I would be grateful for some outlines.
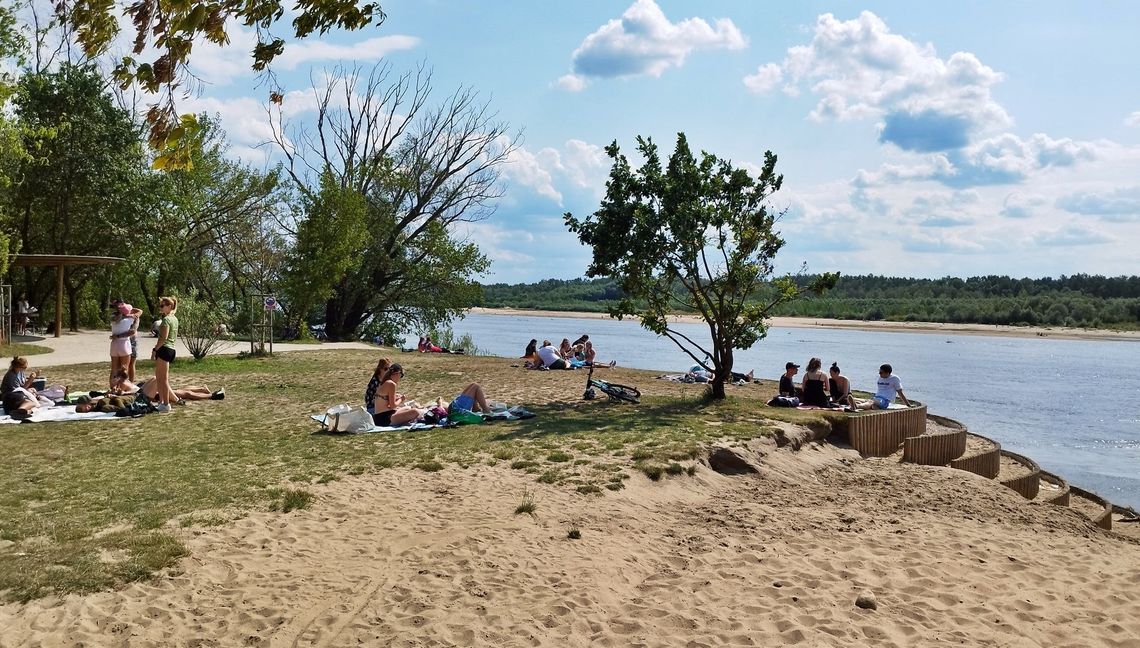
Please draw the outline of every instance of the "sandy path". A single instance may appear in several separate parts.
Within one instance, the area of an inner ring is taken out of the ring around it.
[[[1096,530],[1073,511],[1026,502],[1006,488],[963,472],[852,459],[850,452],[829,447],[771,453],[765,461],[776,470],[759,477],[722,477],[706,470],[655,485],[636,475],[627,491],[587,497],[502,467],[450,468],[437,474],[393,469],[312,488],[319,498],[309,510],[284,515],[258,512],[223,527],[181,530],[193,554],[169,575],[116,592],[0,607],[0,645],[195,646],[674,646],[799,645],[814,646],[1140,646],[1140,547]],[[512,513],[526,488],[537,493],[537,518]],[[877,598],[877,610],[859,609],[853,602],[865,590]],[[581,541],[565,538],[572,524],[581,529]]]
[[[51,353],[28,356],[30,363],[35,367],[43,367],[105,362],[109,364],[109,331],[81,331],[77,333],[66,332],[60,337],[18,336],[16,341],[52,348]],[[315,344],[275,343],[272,348],[276,352],[341,349],[376,349],[377,347],[357,342],[327,343]],[[231,342],[210,354],[233,355],[250,349],[249,342]],[[141,334],[138,341],[140,357],[149,358],[156,339]],[[179,358],[188,358],[190,354],[183,341],[179,339],[175,344]]]

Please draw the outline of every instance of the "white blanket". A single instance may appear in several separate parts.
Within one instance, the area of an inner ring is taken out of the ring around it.
[[[52,422],[123,418],[127,417],[116,417],[114,413],[95,412],[81,413],[75,412],[74,405],[65,405],[61,406],[38,407],[26,421],[31,422]],[[0,419],[0,424],[12,424],[24,422],[4,414]]]

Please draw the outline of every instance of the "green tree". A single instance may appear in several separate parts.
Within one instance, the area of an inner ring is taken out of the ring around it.
[[[134,29],[133,53],[115,62],[112,76],[125,88],[136,83],[146,92],[159,96],[160,100],[151,106],[145,117],[150,127],[150,143],[159,153],[154,166],[161,168],[185,168],[192,163],[194,146],[204,131],[194,115],[177,115],[175,92],[190,75],[187,69],[196,43],[229,44],[231,31],[236,25],[254,29],[257,40],[250,54],[252,70],[266,71],[276,57],[284,51],[286,42],[278,33],[284,28],[296,39],[323,35],[333,29],[355,30],[383,22],[385,15],[378,2],[356,2],[349,0],[300,0],[287,4],[281,0],[223,0],[208,2],[137,0],[114,2],[110,0],[62,0],[53,4],[57,18],[70,27],[87,57],[93,59],[108,52],[120,31],[120,19],[125,16]],[[287,28],[281,23],[288,9],[293,20]],[[270,96],[279,102],[280,94],[274,89]]]
[[[14,234],[23,253],[122,256],[130,248],[154,196],[148,185],[149,170],[137,126],[126,111],[118,107],[105,88],[103,80],[94,68],[63,64],[54,72],[26,75],[19,80],[12,102],[25,156],[20,157],[8,205]],[[91,266],[74,266],[65,272],[64,283],[69,309],[69,325],[74,331],[78,326],[81,290],[101,271]],[[53,283],[54,270],[25,268],[21,282],[31,298],[41,306]]]
[[[711,394],[716,400],[725,398],[724,384],[731,376],[734,349],[748,349],[767,334],[766,319],[772,309],[807,292],[820,293],[836,283],[838,274],[825,274],[803,289],[790,276],[771,281],[774,258],[785,242],[774,229],[779,215],[771,214],[765,200],[781,187],[783,176],[775,174],[776,156],[766,151],[764,167],[756,178],[711,154],[694,157],[682,132],[666,169],[662,168],[656,145],[649,139],[638,137],[638,150],[646,162],[635,171],[614,141],[606,150],[613,162],[606,193],[599,210],[581,221],[568,212],[564,218],[571,232],[576,233],[583,244],[593,247],[593,258],[586,275],[614,277],[624,297],[610,309],[611,316],[637,315],[645,328],[671,340],[689,356],[707,368],[706,359],[711,359],[713,376]],[[679,309],[696,311],[707,324],[711,344],[696,340],[672,325],[669,315]],[[764,293],[762,302],[752,297]]]
[[[203,302],[227,308],[248,303],[250,294],[265,291],[275,282],[285,247],[274,225],[288,198],[277,168],[264,173],[229,157],[226,135],[214,119],[204,115],[198,119],[206,130],[191,152],[195,163],[192,167],[148,174],[151,207],[141,220],[128,264],[135,282],[151,312],[157,312],[157,298],[170,291],[195,290]]]
[[[337,263],[333,292],[324,302],[324,321],[329,339],[352,339],[365,323],[390,323],[399,328],[427,328],[452,320],[480,299],[480,289],[474,278],[486,270],[490,262],[466,236],[465,224],[486,218],[500,194],[499,171],[517,144],[473,91],[462,88],[436,105],[429,105],[432,79],[423,69],[390,79],[390,67],[380,64],[363,77],[355,70],[337,70],[317,92],[318,110],[315,132],[297,128],[287,137],[279,116],[275,122],[276,137],[296,189],[309,205],[320,205],[331,184],[338,188],[336,203],[366,206],[362,240],[354,251],[359,265]],[[323,287],[327,277],[314,277],[305,267],[319,267],[320,246],[311,246],[311,241],[338,234],[356,242],[355,232],[327,231],[310,237],[302,232],[307,219],[315,217],[337,224],[341,217],[319,210],[312,214],[305,212],[291,231],[301,246],[291,258],[292,294],[305,288],[297,281],[309,277],[315,287]]]

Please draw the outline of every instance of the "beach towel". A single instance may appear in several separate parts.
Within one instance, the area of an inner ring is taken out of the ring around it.
[[[379,426],[373,425],[367,428],[358,429],[350,431],[345,431],[333,430],[331,427],[335,420],[326,413],[310,414],[310,418],[318,423],[322,425],[322,432],[341,434],[360,434],[384,432],[412,431],[421,430],[432,429],[440,427],[454,427],[455,424],[441,423],[434,424],[418,423],[401,426]]]
[[[25,422],[57,422],[116,419],[115,413],[93,412],[81,413],[75,412],[74,405],[61,405],[63,406],[38,407],[29,418],[23,421],[12,418],[5,413],[0,419],[0,424],[15,424]]]

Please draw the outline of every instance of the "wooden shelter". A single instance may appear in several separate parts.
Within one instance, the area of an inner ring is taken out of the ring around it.
[[[64,255],[29,254],[12,255],[10,267],[55,267],[57,281],[54,337],[60,337],[62,325],[64,270],[67,266],[86,265],[110,265],[122,262],[124,258],[101,256]]]

